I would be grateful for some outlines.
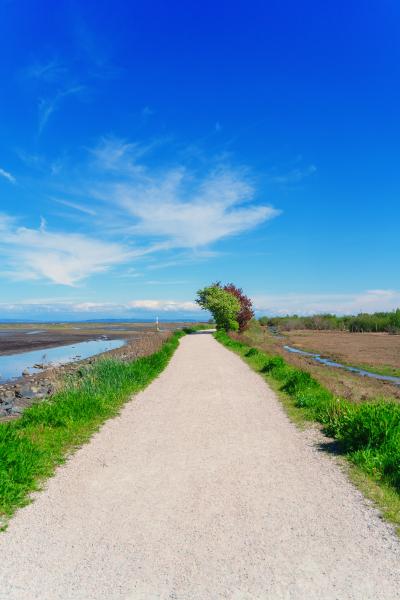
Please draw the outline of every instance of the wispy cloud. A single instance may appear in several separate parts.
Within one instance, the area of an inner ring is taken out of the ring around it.
[[[131,175],[135,175],[142,172],[144,168],[137,164],[138,160],[150,150],[152,146],[151,144],[146,146],[131,142],[112,136],[103,136],[97,145],[88,149],[89,153],[93,159],[94,166],[102,170],[116,173],[122,176]]]
[[[119,244],[102,241],[76,233],[56,232],[48,231],[44,220],[37,229],[16,226],[16,221],[3,215],[0,219],[0,254],[6,267],[2,274],[18,280],[45,279],[57,284],[68,285],[73,285],[93,274],[106,271],[111,267],[129,260],[135,254]]]
[[[56,93],[56,95],[49,97],[40,99],[38,104],[39,118],[38,129],[40,134],[42,133],[50,117],[59,107],[63,100],[69,96],[79,95],[81,93],[86,89],[84,85],[74,85]]]
[[[2,177],[6,179],[11,183],[16,183],[16,178],[9,172],[1,168],[0,169],[0,177]]]
[[[51,83],[58,81],[66,75],[67,71],[67,67],[56,58],[53,58],[46,61],[40,62],[41,61],[36,61],[24,70],[24,75],[29,78]]]
[[[75,202],[70,202],[72,201],[56,198],[53,200],[59,204],[60,204],[77,211],[91,216],[96,216],[96,211],[90,208],[83,204]]]
[[[169,162],[167,148],[162,148],[159,140],[153,140],[147,144],[141,144],[109,136],[101,139],[87,154],[87,160],[68,174],[66,162],[61,177],[48,176],[48,199],[71,210],[62,212],[62,217],[71,220],[64,222],[62,230],[52,231],[44,225],[39,228],[27,228],[8,223],[0,240],[0,255],[6,259],[8,276],[23,279],[43,278],[58,284],[74,285],[94,273],[105,271],[115,265],[130,261],[146,260],[145,267],[161,268],[162,263],[181,264],[189,257],[193,260],[205,260],[215,255],[214,245],[225,238],[247,232],[278,215],[280,211],[269,205],[255,201],[254,187],[245,169],[211,163],[206,171],[202,162],[199,169]],[[154,150],[164,155],[162,160],[157,159],[155,168],[152,154]],[[81,231],[90,233],[71,233],[78,220]],[[163,256],[156,264],[151,255]],[[41,170],[45,165],[40,160]]]
[[[92,196],[112,207],[114,223],[130,236],[143,236],[165,241],[169,247],[182,248],[201,248],[229,236],[249,230],[279,214],[278,210],[266,204],[251,203],[255,194],[254,188],[241,169],[235,169],[224,166],[218,166],[199,176],[196,172],[189,170],[184,166],[175,166],[161,170],[153,171],[138,162],[139,158],[149,151],[149,147],[142,147],[115,139],[102,141],[102,145],[93,151],[101,170],[108,169],[119,176],[119,181],[103,183],[92,188]]]
[[[389,311],[394,309],[400,306],[400,291],[387,289],[385,290],[369,290],[357,293],[308,294],[296,293],[272,295],[262,295],[254,297],[255,308],[260,312],[274,315],[299,314],[333,313],[346,314],[355,314],[360,312]]]

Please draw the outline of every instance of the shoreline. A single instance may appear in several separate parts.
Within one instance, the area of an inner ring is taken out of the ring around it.
[[[61,389],[66,376],[72,376],[84,367],[89,366],[105,358],[115,358],[124,362],[128,362],[137,358],[147,356],[159,350],[164,342],[171,336],[172,331],[148,332],[139,332],[135,331],[126,336],[126,332],[118,332],[108,335],[109,339],[125,339],[126,343],[121,347],[97,354],[87,358],[55,366],[50,366],[37,373],[23,376],[0,384],[0,422],[8,421],[20,417],[24,410],[34,404],[39,403],[49,398],[55,393]],[[71,342],[68,339],[65,343],[57,345],[67,345]],[[90,339],[95,338],[92,332]],[[85,341],[81,337],[80,341]]]

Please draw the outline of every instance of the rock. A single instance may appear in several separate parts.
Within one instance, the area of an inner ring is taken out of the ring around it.
[[[36,397],[37,394],[33,390],[31,386],[25,386],[21,388],[20,393],[21,394],[20,397],[31,399]]]
[[[22,376],[25,377],[29,376],[30,374],[30,372],[26,369],[22,371]]]

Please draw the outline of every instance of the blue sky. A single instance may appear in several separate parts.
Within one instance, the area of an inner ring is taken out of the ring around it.
[[[249,293],[260,313],[384,310],[400,305],[399,269],[400,5],[394,0],[323,3],[315,1],[185,2],[60,1],[2,0],[0,4],[0,291],[0,318],[64,318],[194,316],[196,289],[216,280],[233,281]]]

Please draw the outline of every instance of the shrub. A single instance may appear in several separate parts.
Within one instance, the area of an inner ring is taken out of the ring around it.
[[[266,325],[273,326],[285,331],[302,329],[321,330],[347,330],[351,332],[386,332],[394,334],[400,333],[400,308],[391,312],[361,313],[357,315],[340,317],[332,314],[319,314],[308,316],[289,315],[282,317],[261,317],[259,321],[261,325]]]
[[[241,288],[237,288],[233,283],[229,283],[224,286],[223,289],[231,294],[238,299],[240,305],[240,309],[236,316],[239,331],[242,332],[247,329],[249,324],[251,320],[254,316],[254,312],[250,298],[246,296]]]

